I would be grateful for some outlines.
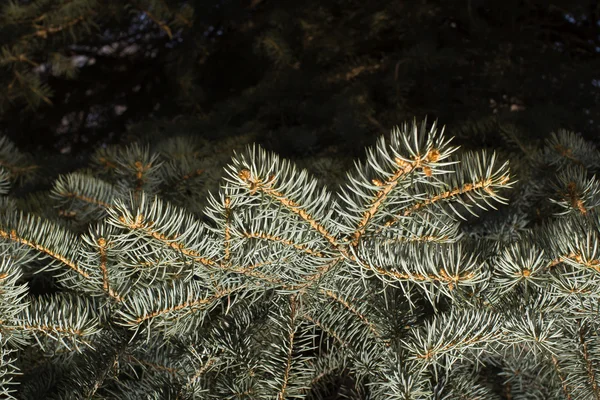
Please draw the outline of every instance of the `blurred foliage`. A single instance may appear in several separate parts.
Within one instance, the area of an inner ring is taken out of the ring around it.
[[[460,143],[469,147],[501,146],[519,155],[558,128],[578,131],[590,140],[599,130],[600,5],[597,1],[507,0],[499,3],[480,0],[426,0],[405,2],[341,0],[299,2],[260,0],[9,0],[0,7],[0,87],[0,127],[20,148],[81,155],[102,144],[132,141],[162,125],[164,135],[192,134],[216,138],[227,136],[251,122],[261,144],[283,156],[322,157],[337,153],[351,158],[400,121],[427,116],[445,121]]]

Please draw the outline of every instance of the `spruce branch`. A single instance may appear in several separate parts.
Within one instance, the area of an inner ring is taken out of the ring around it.
[[[39,391],[111,398],[324,398],[342,394],[352,399],[500,398],[490,376],[501,379],[506,395],[524,398],[528,393],[547,398],[594,398],[597,394],[597,316],[600,311],[598,272],[600,219],[593,203],[595,178],[569,157],[541,150],[559,172],[559,186],[574,182],[586,213],[567,196],[554,204],[566,211],[541,224],[514,228],[508,241],[499,231],[515,223],[503,191],[514,186],[509,167],[490,152],[458,152],[436,128],[414,122],[393,131],[389,139],[381,138],[348,176],[348,182],[335,194],[290,162],[253,145],[234,155],[218,192],[209,193],[203,220],[184,206],[173,186],[199,178],[187,173],[201,168],[201,149],[186,140],[167,141],[162,148],[136,144],[122,150],[115,147],[96,153],[94,163],[107,167],[59,176],[51,194],[60,207],[80,214],[79,231],[17,210],[20,203],[1,199],[0,250],[10,262],[0,269],[0,284],[11,304],[0,306],[4,359],[0,366],[24,394],[36,387],[29,377],[36,368],[58,372],[46,375]],[[491,211],[504,206],[493,232],[470,236],[468,226],[477,210]],[[38,270],[57,283],[57,294],[32,296],[21,282]],[[27,201],[33,209],[45,210],[41,195]],[[566,135],[555,138],[575,148],[578,138]],[[29,366],[23,379],[15,372],[21,364]],[[32,361],[41,354],[53,364]]]

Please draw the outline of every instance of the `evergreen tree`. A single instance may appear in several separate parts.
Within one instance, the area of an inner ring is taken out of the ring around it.
[[[598,217],[600,153],[597,148],[600,21],[597,1],[353,1],[106,0],[11,0],[0,4],[0,127],[7,135],[0,140],[0,396],[21,399],[234,399],[295,398],[318,399],[599,399],[597,307],[600,221]],[[446,132],[433,124],[394,124],[428,115],[449,124]]]
[[[218,188],[201,182],[200,168],[222,153],[190,136],[97,150],[87,167],[57,178],[51,191],[14,197],[13,191],[26,184],[19,172],[32,173],[31,158],[18,154],[8,141],[2,141],[2,209],[0,217],[0,324],[3,394],[20,399],[272,399],[461,399],[591,399],[599,396],[598,309],[599,277],[600,187],[595,175],[600,167],[600,151],[579,135],[562,130],[551,135],[542,148],[530,153],[532,173],[514,176],[506,162],[493,153],[458,149],[436,124],[414,123],[400,126],[367,150],[366,158],[357,162],[342,182],[333,177],[326,186],[291,162],[252,144],[235,153]],[[204,212],[187,211],[198,207],[202,191],[210,191]],[[477,223],[476,214],[493,216]]]
[[[459,144],[478,147],[510,145],[509,150],[524,154],[528,146],[539,147],[548,132],[559,128],[577,131],[589,139],[598,131],[598,78],[600,38],[599,13],[597,1],[533,0],[483,1],[479,0],[377,1],[332,1],[122,0],[10,0],[0,7],[2,49],[0,83],[0,120],[8,135],[22,148],[32,145],[78,154],[99,142],[116,143],[129,126],[131,136],[139,132],[134,125],[170,124],[169,134],[180,134],[193,122],[197,135],[223,135],[250,122],[263,145],[285,157],[342,154],[356,157],[381,134],[387,134],[397,122],[427,116],[446,121]]]

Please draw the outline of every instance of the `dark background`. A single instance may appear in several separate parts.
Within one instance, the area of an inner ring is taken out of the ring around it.
[[[598,1],[484,0],[343,1],[201,0],[11,0],[0,5],[0,130],[25,151],[47,156],[69,155],[67,162],[82,160],[98,146],[160,136],[195,135],[216,139],[253,131],[262,145],[287,157],[341,153],[354,157],[362,155],[364,147],[403,121],[427,117],[430,121],[438,119],[464,147],[503,147],[518,154],[560,128],[581,132],[588,139],[596,140],[600,118],[600,7]]]

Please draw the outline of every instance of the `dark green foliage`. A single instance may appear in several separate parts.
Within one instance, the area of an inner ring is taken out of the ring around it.
[[[315,0],[301,2],[208,0],[37,0],[33,1],[11,0],[0,6],[0,66],[0,124],[20,147],[33,146],[77,154],[95,147],[97,142],[116,143],[137,122],[154,131],[152,124],[170,124],[169,135],[189,129],[190,123],[204,127],[193,134],[226,135],[249,124],[265,146],[285,157],[327,155],[334,151],[355,158],[380,135],[387,134],[397,122],[427,115],[445,121],[461,142],[476,148],[501,145],[508,136],[513,150],[525,150],[521,143],[538,141],[557,128],[580,131],[587,139],[596,134],[600,119],[598,90],[599,48],[598,5],[588,1],[513,0],[497,2],[474,0],[393,1]]]

